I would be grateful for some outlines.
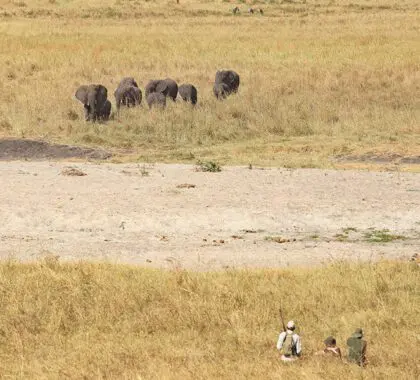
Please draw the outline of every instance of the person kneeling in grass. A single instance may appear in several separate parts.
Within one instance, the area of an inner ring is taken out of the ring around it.
[[[355,330],[355,331],[347,341],[348,351],[348,361],[357,364],[362,367],[366,366],[367,362],[366,355],[367,342],[363,338],[363,329],[359,328]]]
[[[331,357],[342,358],[341,351],[339,347],[337,347],[335,338],[331,336],[328,336],[324,341],[325,346],[324,350],[316,352],[316,355],[323,355]]]
[[[286,327],[286,331],[281,332],[277,344],[277,349],[282,352],[281,359],[283,361],[292,361],[297,360],[301,353],[301,345],[300,336],[294,332],[295,328],[295,325],[293,321],[289,321]]]

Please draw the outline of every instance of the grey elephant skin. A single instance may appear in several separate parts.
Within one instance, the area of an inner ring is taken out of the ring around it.
[[[178,91],[179,94],[183,100],[187,102],[191,102],[194,106],[197,102],[197,98],[198,96],[196,87],[191,84],[183,84],[179,86]]]
[[[161,93],[167,97],[168,97],[175,101],[178,93],[178,86],[176,82],[169,78],[161,80],[151,80],[146,86],[145,91],[145,95],[148,99],[148,95],[152,93]]]
[[[125,77],[120,81],[119,86],[129,85],[134,87],[138,87],[138,85],[134,78],[132,77]]]
[[[213,88],[214,95],[219,99],[223,99],[232,94],[237,92],[239,87],[240,81],[239,74],[232,70],[220,70],[222,71],[217,71]]]
[[[99,111],[98,116],[98,120],[103,121],[108,121],[110,117],[111,111],[112,105],[111,107],[111,102],[108,100],[107,99],[103,106]]]
[[[146,99],[147,102],[150,109],[157,106],[157,107],[164,108],[166,107],[166,97],[163,93],[157,92],[151,92],[153,93],[149,93]]]
[[[132,107],[137,106],[141,104],[142,96],[141,90],[139,89],[136,81],[131,77],[127,77],[122,79],[114,93],[115,98],[116,102],[116,107],[118,111],[122,105],[128,107]]]
[[[85,117],[86,121],[90,121],[94,122],[98,120],[107,120],[103,117],[108,111],[110,104],[107,100],[107,89],[102,85],[94,84],[89,85],[83,85],[78,88],[75,94],[75,96],[84,106]],[[110,114],[110,108],[109,111]]]

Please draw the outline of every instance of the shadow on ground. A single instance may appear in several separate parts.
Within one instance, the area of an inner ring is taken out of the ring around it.
[[[51,144],[44,141],[29,140],[23,139],[4,139],[0,141],[0,160],[35,160],[60,159],[81,158],[99,160],[105,160],[111,157],[111,153],[101,149],[65,145]]]

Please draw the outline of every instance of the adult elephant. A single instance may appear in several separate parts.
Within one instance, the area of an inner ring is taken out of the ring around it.
[[[116,101],[116,106],[118,111],[121,105],[129,107],[133,107],[141,104],[142,96],[141,90],[138,87],[137,82],[131,77],[127,77],[122,79],[114,93]]]
[[[128,85],[123,85],[125,86],[120,86],[115,90],[114,94],[116,102],[116,107],[118,111],[122,105],[129,107],[132,107],[140,105],[142,100],[142,94],[141,90],[137,87],[132,86]]]
[[[145,95],[148,99],[148,95],[152,93],[160,93],[170,98],[175,102],[178,92],[178,85],[173,79],[168,78],[161,80],[151,80],[147,85],[145,89]]]
[[[74,96],[84,105],[85,120],[94,122],[98,120],[104,120],[104,116],[107,112],[110,105],[109,100],[107,104],[107,89],[102,85],[94,84],[89,85],[83,85],[78,88]]]
[[[232,70],[222,70],[216,72],[215,80],[213,88],[214,95],[219,99],[224,99],[229,95],[238,91],[240,80],[239,74]]]
[[[178,90],[179,94],[183,100],[187,102],[191,102],[194,106],[197,102],[197,91],[196,87],[191,84],[182,84],[179,88]]]

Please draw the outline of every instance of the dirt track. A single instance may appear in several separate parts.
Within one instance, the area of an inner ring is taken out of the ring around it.
[[[34,260],[50,251],[62,260],[88,259],[140,264],[148,266],[211,269],[231,267],[274,267],[292,265],[314,265],[333,259],[349,259],[407,258],[420,251],[420,174],[380,172],[333,171],[313,169],[250,169],[243,167],[229,167],[218,173],[195,172],[193,166],[181,165],[158,165],[151,167],[132,164],[128,165],[33,162],[0,162],[1,191],[0,196],[0,258],[12,256],[24,260]],[[369,242],[369,237],[383,234],[404,237],[385,243]],[[67,166],[74,166],[84,172],[86,176],[65,176],[60,173]],[[192,184],[197,187],[177,188],[184,183]]]

